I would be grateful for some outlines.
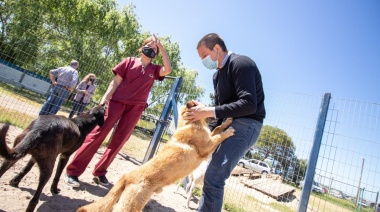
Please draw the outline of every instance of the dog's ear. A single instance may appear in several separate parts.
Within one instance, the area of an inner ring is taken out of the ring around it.
[[[109,106],[105,103],[99,105],[102,106],[104,109],[105,111],[108,107]]]
[[[192,101],[190,101],[186,103],[186,108],[189,108],[194,107],[197,105]]]

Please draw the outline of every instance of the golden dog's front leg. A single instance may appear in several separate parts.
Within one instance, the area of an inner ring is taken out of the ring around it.
[[[201,149],[200,148],[199,153],[201,157],[205,157],[212,153],[220,143],[229,137],[233,136],[235,131],[234,128],[230,127],[228,129],[219,134],[212,136],[210,140],[205,147]]]
[[[222,124],[218,126],[213,130],[211,135],[213,136],[219,134],[220,134],[232,124],[233,119],[231,118],[227,118]]]

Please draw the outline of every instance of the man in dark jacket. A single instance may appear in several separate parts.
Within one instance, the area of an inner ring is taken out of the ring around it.
[[[254,61],[248,57],[229,52],[223,40],[218,34],[212,33],[206,35],[198,42],[197,49],[199,55],[205,67],[209,69],[217,69],[213,76],[213,80],[215,95],[215,107],[206,107],[201,103],[197,102],[197,106],[188,110],[185,115],[187,120],[195,121],[207,117],[212,117],[217,120],[210,125],[211,130],[222,123],[225,118],[232,117],[233,121],[232,126],[235,130],[235,135],[222,142],[213,155],[205,176],[202,196],[199,211],[221,211],[223,202],[224,188],[225,182],[238,162],[245,154],[251,146],[255,144],[259,136],[265,116],[264,97],[263,87],[260,73]]]

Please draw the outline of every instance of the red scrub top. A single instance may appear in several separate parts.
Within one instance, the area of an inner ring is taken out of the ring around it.
[[[146,66],[143,71],[141,60],[138,58],[132,57],[128,57],[118,64],[112,70],[115,75],[117,74],[123,78],[122,82],[120,84],[114,93],[111,99],[112,100],[124,103],[124,104],[145,105],[149,95],[152,85],[153,87],[154,80],[159,80],[161,81],[165,78],[159,76],[159,72],[162,67],[151,63]]]

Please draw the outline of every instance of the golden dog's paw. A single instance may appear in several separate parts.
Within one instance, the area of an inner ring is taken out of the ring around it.
[[[234,135],[235,129],[233,127],[229,127],[222,133],[228,136],[229,137]]]
[[[233,119],[232,118],[228,118],[222,123],[221,127],[222,125],[222,129],[223,127],[224,129],[228,127],[232,124]]]

